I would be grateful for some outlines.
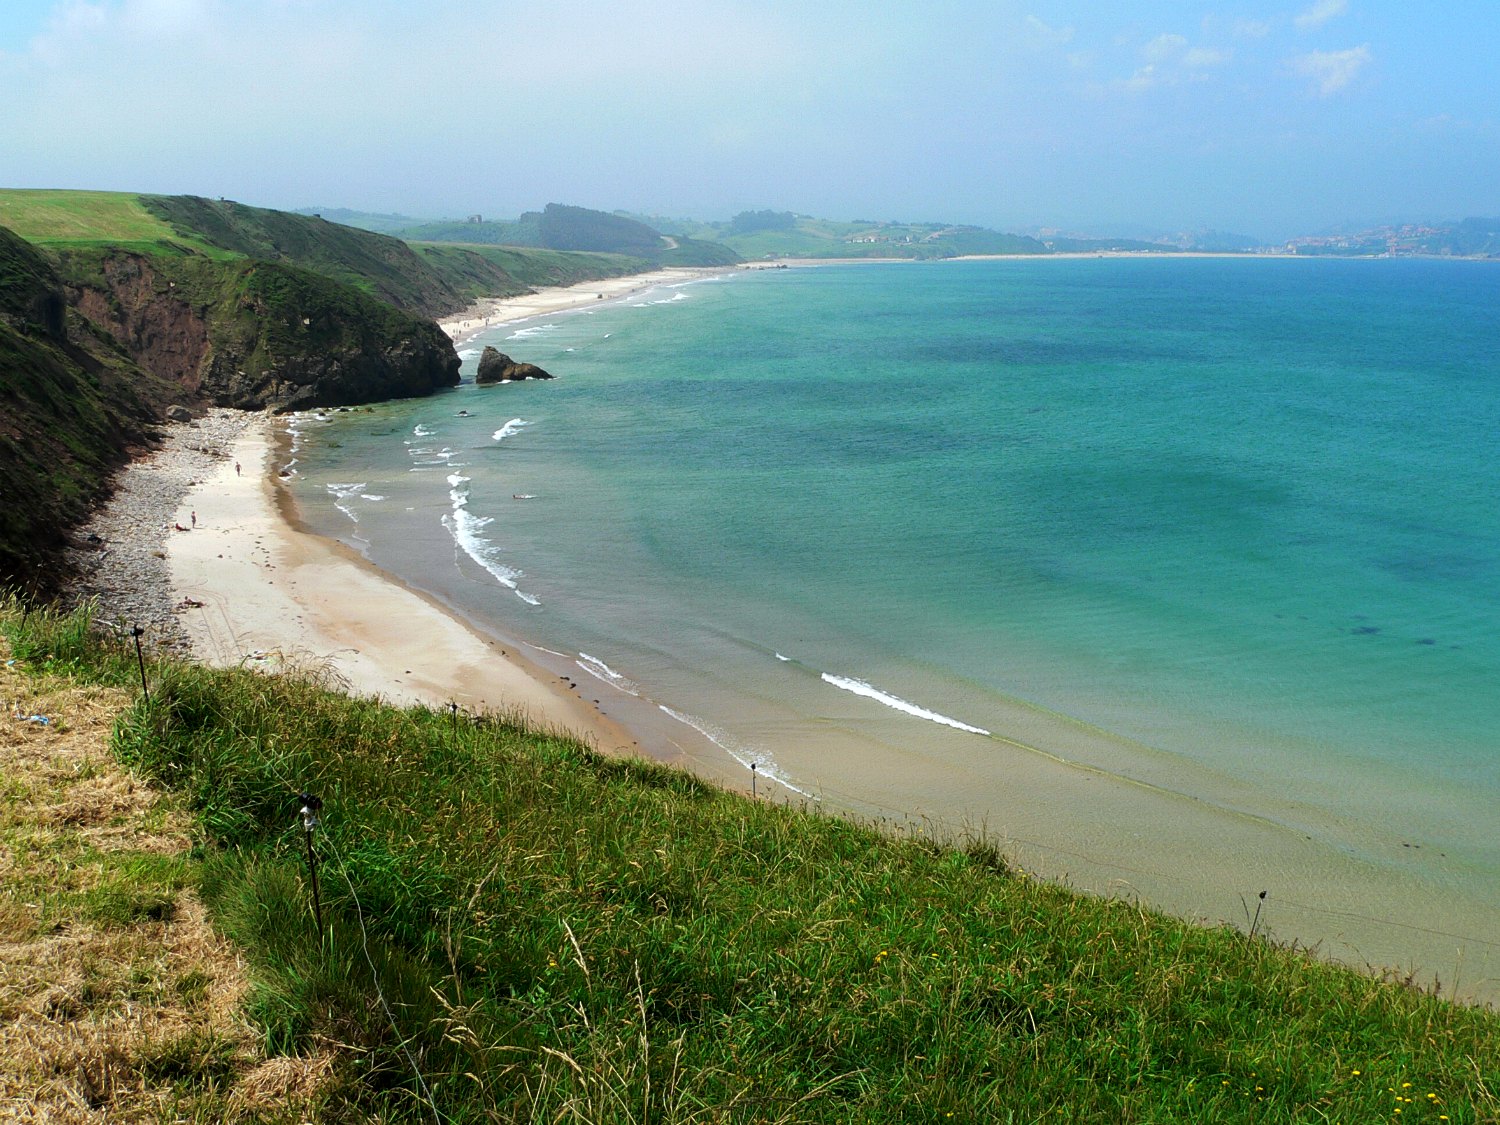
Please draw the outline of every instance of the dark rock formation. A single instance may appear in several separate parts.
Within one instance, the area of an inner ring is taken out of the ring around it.
[[[481,356],[476,375],[476,384],[481,385],[530,379],[552,379],[553,376],[538,366],[530,363],[518,363],[506,354],[500,352],[492,346],[486,346]]]

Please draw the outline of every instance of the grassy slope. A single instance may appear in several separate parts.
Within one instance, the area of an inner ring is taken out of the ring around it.
[[[570,285],[601,278],[637,274],[653,267],[647,260],[622,255],[448,242],[413,242],[412,246],[423,259],[469,297],[517,295],[539,287]],[[499,288],[495,281],[496,277],[508,279],[508,288]]]
[[[254,1032],[238,1010],[249,981],[235,948],[209,928],[194,888],[198,866],[189,858],[192,822],[178,802],[127,773],[110,754],[110,730],[133,696],[122,687],[80,683],[65,671],[53,674],[11,659],[10,645],[0,636],[0,691],[28,720],[0,723],[0,863],[6,874],[0,889],[0,1120],[75,1121],[93,1117],[82,1106],[113,1122],[305,1120],[299,1112],[318,1079],[320,1060],[262,1063]]]
[[[520,247],[621,257],[650,262],[650,266],[715,266],[736,264],[742,259],[735,251],[720,243],[684,237],[664,239],[655,230],[629,217],[587,209],[549,203],[543,212],[526,212],[518,221],[454,222],[422,223],[401,232],[401,236],[419,244],[460,244],[472,249],[482,246]]]
[[[195,235],[240,256],[295,265],[349,285],[401,309],[432,316],[453,312],[464,304],[464,297],[399,239],[296,214],[193,196],[142,196],[142,205],[184,235]]]
[[[146,252],[197,253],[220,259],[239,256],[195,235],[174,230],[166,221],[148,211],[137,194],[112,192],[14,189],[0,189],[0,223],[31,243],[48,248],[114,246]]]
[[[125,249],[159,256],[200,255],[217,260],[254,259],[276,261],[322,274],[409,311],[433,317],[453,313],[478,296],[512,296],[538,285],[565,284],[647,270],[653,263],[620,255],[520,249],[490,245],[461,247],[444,255],[393,238],[309,216],[190,196],[146,196],[123,193],[0,189],[0,222],[34,244],[62,251]],[[459,226],[461,232],[487,229]]]
[[[250,1010],[275,1050],[343,1043],[345,1056],[328,1096],[337,1115],[430,1121],[429,1099],[451,1120],[728,1121],[1495,1121],[1500,1118],[1500,1018],[1300,957],[1228,929],[1206,930],[1123,903],[1081,897],[1010,871],[990,844],[944,847],[723,793],[659,766],[608,758],[513,723],[354,702],[302,682],[165,664],[152,669],[153,698],[126,714],[115,735],[121,758],[179,792],[196,812],[204,843],[202,889],[221,925],[244,946],[258,976]],[[327,933],[320,940],[311,921],[295,793],[305,787],[325,800],[318,840]],[[52,658],[88,670],[101,658],[49,639],[47,622],[20,626],[13,606],[0,619],[33,664]]]

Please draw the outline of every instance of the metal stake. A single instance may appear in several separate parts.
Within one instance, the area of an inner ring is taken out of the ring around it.
[[[141,638],[144,633],[144,629],[138,625],[132,628],[131,634],[134,639],[141,679],[144,701],[149,704],[149,693],[144,665],[141,643]]]
[[[755,798],[757,794],[756,790],[756,786],[758,767],[758,763],[752,762],[750,766],[752,777],[752,798]]]
[[[1268,893],[1264,890],[1259,893],[1259,900],[1249,932],[1249,937],[1252,941],[1255,936],[1262,908]]]
[[[302,803],[300,811],[303,822],[308,863],[310,872],[313,895],[316,925],[321,936],[323,924],[315,853],[313,847],[313,833],[319,824],[318,813],[323,805],[320,799],[308,793],[303,793],[298,796]]]

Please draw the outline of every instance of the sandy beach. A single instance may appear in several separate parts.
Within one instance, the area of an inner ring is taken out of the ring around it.
[[[584,282],[571,286],[544,287],[532,293],[511,297],[482,299],[461,312],[439,320],[439,324],[456,343],[461,343],[496,325],[592,306],[599,302],[627,298],[657,286],[677,284],[733,271],[739,267],[709,268],[663,268],[642,274]]]

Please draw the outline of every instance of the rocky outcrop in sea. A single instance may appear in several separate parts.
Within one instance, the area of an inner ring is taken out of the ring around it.
[[[476,374],[476,385],[486,385],[500,382],[519,381],[530,379],[553,379],[552,375],[535,364],[518,362],[491,346],[486,346],[481,355]]]

